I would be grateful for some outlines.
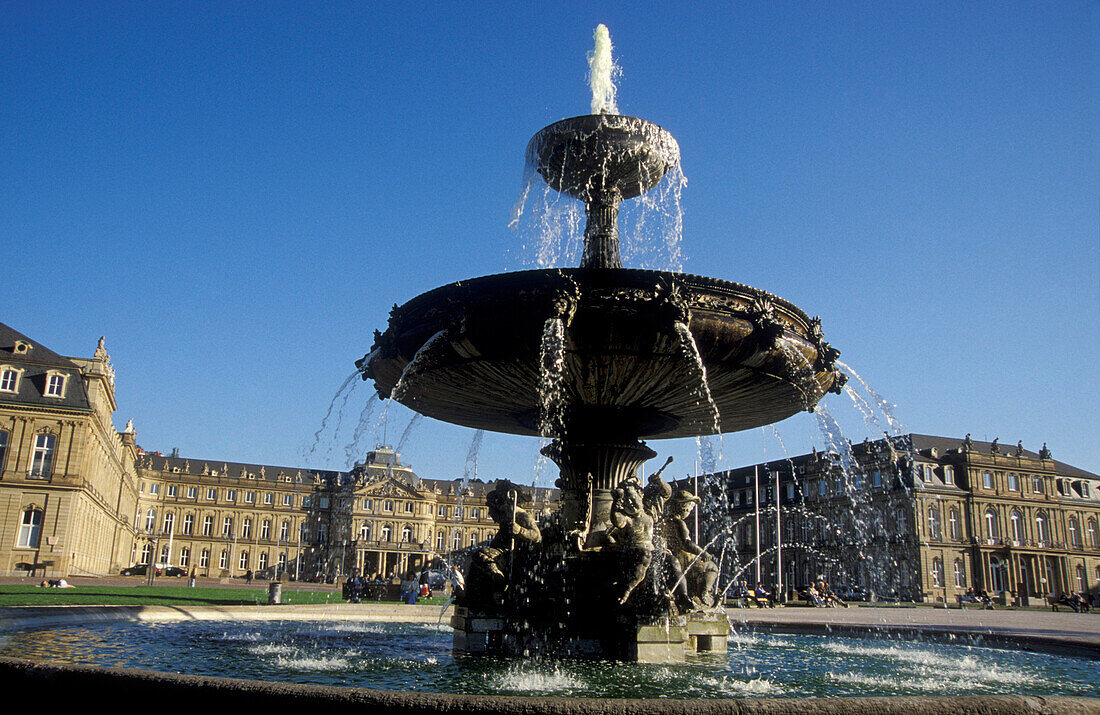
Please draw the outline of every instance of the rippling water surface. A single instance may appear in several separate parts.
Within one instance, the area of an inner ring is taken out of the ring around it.
[[[1100,696],[1100,665],[1099,661],[967,646],[827,636],[734,634],[727,653],[696,657],[684,664],[652,665],[570,661],[520,661],[451,654],[449,626],[414,624],[279,622],[186,622],[174,623],[136,623],[21,631],[0,636],[0,656],[274,681],[452,693],[661,698],[841,696],[892,694],[941,695],[1012,693]]]

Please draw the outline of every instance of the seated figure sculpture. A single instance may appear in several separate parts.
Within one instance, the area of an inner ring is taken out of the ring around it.
[[[512,568],[518,551],[524,551],[540,544],[542,538],[540,529],[535,518],[519,506],[520,490],[515,484],[501,480],[487,496],[486,500],[490,517],[499,525],[498,532],[487,546],[480,548],[473,553],[465,581],[464,605],[475,610],[490,610],[502,606],[504,595],[512,580]]]
[[[682,575],[677,580],[686,583],[688,594],[693,605],[697,608],[713,608],[717,602],[716,584],[718,576],[718,566],[710,555],[701,547],[692,540],[686,520],[701,499],[688,490],[680,489],[674,493],[667,505],[667,513],[660,523],[660,533]]]

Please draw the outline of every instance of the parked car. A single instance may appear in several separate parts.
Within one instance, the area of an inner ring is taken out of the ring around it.
[[[163,575],[178,578],[188,575],[188,571],[182,567],[174,566],[170,566],[163,569]],[[161,569],[158,568],[158,575],[161,575]]]
[[[124,576],[142,576],[147,575],[148,567],[147,563],[124,568],[120,573]],[[161,575],[161,569],[157,567],[155,572],[157,576]]]

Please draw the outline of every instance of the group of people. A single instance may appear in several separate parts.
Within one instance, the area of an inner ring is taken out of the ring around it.
[[[771,592],[765,588],[762,582],[757,582],[756,587],[751,589],[748,581],[742,581],[733,590],[732,597],[740,604],[750,605],[754,603],[759,607],[775,607],[775,601]]]
[[[830,607],[839,606],[847,609],[848,604],[839,597],[832,589],[828,582],[820,579],[806,588],[806,595],[808,599],[814,607]]]
[[[992,598],[984,588],[976,591],[972,588],[968,588],[964,595],[959,596],[960,607],[965,607],[965,604],[970,603],[978,604],[983,608],[987,610],[994,610],[994,603]]]

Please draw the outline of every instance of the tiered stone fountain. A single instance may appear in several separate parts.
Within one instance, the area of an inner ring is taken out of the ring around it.
[[[356,364],[380,392],[427,416],[472,428],[554,439],[543,451],[560,467],[561,510],[552,520],[540,522],[523,512],[519,490],[502,488],[491,508],[502,529],[495,540],[472,560],[467,601],[453,619],[456,650],[516,655],[544,653],[648,661],[680,660],[690,650],[724,649],[729,625],[717,610],[709,560],[679,529],[696,496],[672,491],[656,476],[644,488],[636,476],[640,465],[656,454],[642,439],[689,437],[760,427],[812,408],[830,389],[839,390],[845,378],[834,368],[838,353],[823,340],[819,322],[780,298],[747,286],[718,279],[671,272],[623,268],[616,220],[620,202],[649,192],[680,159],[678,144],[666,130],[645,120],[614,114],[592,114],[556,122],[534,135],[526,157],[550,187],[586,203],[585,249],[580,267],[513,272],[460,281],[428,292],[392,310],[386,331],[376,332],[373,350]],[[562,340],[556,357],[541,348],[546,326],[558,326]],[[558,386],[548,405],[546,380]]]

